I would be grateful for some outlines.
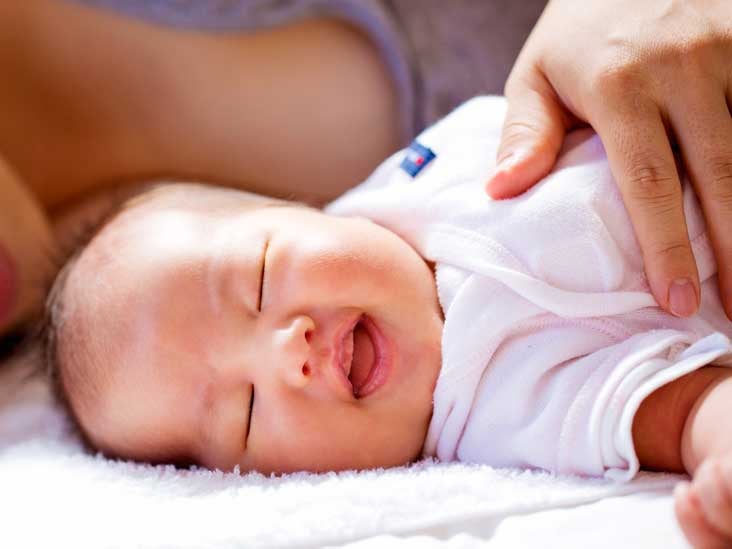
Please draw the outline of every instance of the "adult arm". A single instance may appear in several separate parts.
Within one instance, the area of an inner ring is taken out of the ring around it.
[[[31,0],[0,3],[0,36],[8,46],[0,49],[0,66],[9,83],[0,88],[0,150],[50,212],[102,187],[156,178],[203,181],[320,204],[331,200],[366,177],[380,161],[398,148],[401,139],[397,97],[388,72],[377,49],[366,34],[339,19],[316,18],[252,32],[206,32],[156,25],[78,3],[53,0]]]
[[[45,215],[56,217],[73,209],[85,197],[108,191],[113,195],[126,184],[157,179],[206,181],[320,204],[331,199],[366,176],[376,164],[398,146],[397,103],[386,68],[369,38],[349,25],[333,19],[314,19],[255,33],[204,33],[153,25],[76,3],[53,0],[29,0],[22,2],[0,2],[0,68],[4,77],[0,92],[0,154],[4,160],[0,169],[0,257],[5,257],[5,275],[0,275],[0,337],[40,307],[54,237]]]
[[[505,87],[509,106],[497,159],[499,164],[486,189],[493,198],[507,198],[528,189],[552,169],[567,130],[585,123],[591,124],[601,137],[639,240],[651,289],[660,306],[679,317],[695,313],[700,297],[698,275],[688,238],[682,203],[680,179],[672,148],[678,144],[685,169],[700,198],[719,269],[720,291],[727,316],[732,318],[732,122],[728,105],[732,96],[732,4],[727,0],[644,1],[624,0],[584,3],[573,0],[551,0],[521,53]]]

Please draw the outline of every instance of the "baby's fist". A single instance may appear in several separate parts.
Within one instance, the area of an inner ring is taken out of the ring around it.
[[[709,458],[702,463],[696,471],[692,481],[679,483],[674,491],[675,501],[675,511],[682,530],[689,541],[695,548],[725,548],[732,547],[732,453],[721,457]]]

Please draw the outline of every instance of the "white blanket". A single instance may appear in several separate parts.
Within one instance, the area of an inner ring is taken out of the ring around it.
[[[537,545],[544,547],[587,547],[591,540],[594,546],[683,547],[682,537],[672,518],[670,490],[677,476],[644,474],[629,484],[619,485],[604,481],[552,476],[547,473],[425,461],[412,466],[387,470],[318,475],[296,474],[273,479],[256,474],[239,475],[199,470],[188,471],[115,461],[85,454],[76,440],[68,434],[64,415],[53,406],[43,380],[17,385],[25,365],[0,365],[0,547],[223,547],[315,547],[353,543],[353,547],[499,547]]]

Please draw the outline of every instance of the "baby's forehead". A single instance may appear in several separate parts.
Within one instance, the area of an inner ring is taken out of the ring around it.
[[[107,252],[112,251],[117,258],[121,253],[133,251],[138,246],[140,238],[150,239],[163,238],[168,234],[185,234],[186,228],[191,228],[200,223],[213,223],[262,208],[287,204],[285,201],[234,189],[220,188],[196,184],[166,184],[155,187],[134,197],[123,204],[99,231],[88,247],[91,256],[102,253],[104,262],[109,260]]]
[[[143,264],[151,266],[162,260],[163,255],[170,257],[178,249],[183,253],[187,252],[188,244],[205,239],[209,229],[220,221],[224,223],[233,216],[284,202],[240,191],[189,184],[170,184],[153,188],[127,201],[104,224],[71,261],[64,293],[72,303],[89,305],[89,301],[110,293],[117,293],[114,288],[131,275],[135,275]]]

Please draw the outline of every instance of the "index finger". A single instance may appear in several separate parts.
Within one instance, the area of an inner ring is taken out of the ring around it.
[[[713,88],[713,82],[700,84],[677,98],[678,103],[670,111],[669,116],[676,129],[677,140],[681,146],[688,175],[696,191],[706,222],[706,231],[713,249],[717,269],[719,292],[727,316],[732,320],[732,124],[726,98]]]
[[[642,253],[645,271],[651,291],[659,305],[673,315],[685,317],[695,313],[698,307],[700,293],[697,267],[691,250],[683,208],[682,190],[674,158],[659,108],[650,98],[637,96],[631,99],[626,97],[615,105],[605,102],[597,122],[591,121],[604,144],[612,172],[616,180],[635,231]]]

